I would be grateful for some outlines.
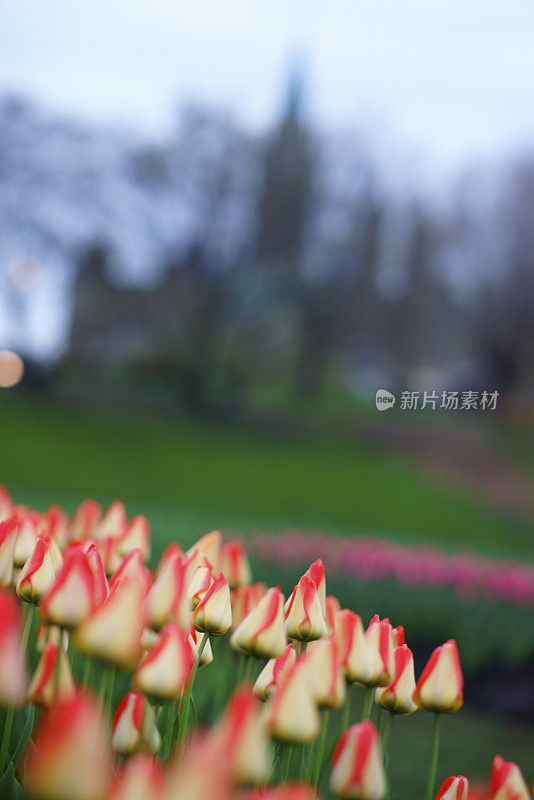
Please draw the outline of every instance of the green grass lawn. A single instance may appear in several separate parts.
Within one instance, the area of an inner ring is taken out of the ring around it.
[[[491,509],[471,492],[441,487],[415,467],[355,440],[316,436],[303,439],[284,439],[227,428],[218,425],[126,411],[60,408],[7,392],[0,396],[1,444],[1,479],[20,501],[42,506],[56,499],[71,510],[83,497],[92,496],[105,502],[120,495],[132,511],[143,511],[152,519],[155,535],[165,541],[178,534],[191,535],[207,527],[232,527],[243,532],[252,528],[281,528],[291,525],[349,534],[372,532],[407,541],[432,540],[446,547],[470,546],[490,554],[532,558],[531,531],[528,525]]]

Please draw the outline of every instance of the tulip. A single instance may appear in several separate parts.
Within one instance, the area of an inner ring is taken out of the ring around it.
[[[202,637],[191,625],[190,638],[195,658],[198,662],[198,667],[206,666],[213,662],[213,655],[209,637],[206,640],[199,660],[199,651]]]
[[[227,543],[222,547],[221,554],[221,570],[227,579],[231,590],[235,589],[242,585],[250,584],[251,578],[251,572],[250,567],[246,553],[242,543],[238,541],[232,541]]]
[[[360,616],[348,609],[343,609],[338,614],[336,618],[335,633],[339,648],[341,665],[345,668],[346,680],[352,683],[357,682],[364,673],[365,655],[365,642],[363,625]]]
[[[165,775],[161,766],[153,757],[145,753],[138,753],[129,758],[120,768],[114,779],[112,786],[105,800],[163,800],[164,794]]]
[[[292,644],[288,644],[280,657],[270,659],[260,673],[254,685],[254,693],[260,700],[265,701],[280,684],[286,672],[295,662],[297,657],[296,652]]]
[[[166,547],[161,556],[157,567],[155,571],[156,576],[158,576],[169,560],[177,555],[185,556],[180,546],[177,542],[173,541]]]
[[[294,589],[287,606],[285,622],[286,634],[290,638],[302,641],[308,641],[320,638],[326,635],[327,631],[319,595],[315,583],[306,572],[301,578]]]
[[[22,569],[17,582],[16,591],[20,598],[28,602],[37,603],[45,595],[52,585],[55,579],[55,575],[49,550],[49,546],[42,537],[38,537],[33,552]]]
[[[413,699],[413,695],[415,688],[414,665],[412,652],[406,644],[395,648],[394,653],[394,679],[389,686],[376,689],[375,700],[378,706],[395,714],[409,715],[418,709]]]
[[[159,634],[150,628],[146,627],[143,631],[141,639],[141,645],[143,650],[150,650],[156,645],[159,640]]]
[[[118,550],[118,546],[119,540],[112,536],[108,536],[95,542],[101,556],[105,571],[106,576],[110,577],[117,571],[121,564],[121,557]]]
[[[48,641],[40,658],[35,672],[30,684],[28,692],[28,700],[35,705],[47,708],[53,704],[73,697],[77,692],[67,656],[63,648],[58,647],[55,643]]]
[[[306,655],[296,661],[285,673],[281,680],[280,684],[275,690],[266,707],[265,721],[266,729],[272,738],[285,742],[310,742],[318,735],[320,727],[320,716],[312,694],[310,688],[306,672]]]
[[[185,582],[188,587],[197,569],[202,567],[208,569],[212,575],[214,574],[212,565],[206,555],[199,550],[194,550],[192,554],[183,556],[185,567]]]
[[[140,550],[137,549],[132,551],[124,558],[116,572],[113,575],[110,582],[110,589],[113,589],[116,584],[126,578],[131,579],[143,587],[144,594],[146,595],[152,584],[152,576],[144,564],[142,554]]]
[[[33,553],[38,538],[39,518],[36,513],[29,513],[19,519],[18,528],[18,535],[16,541],[13,558],[13,565],[17,568],[22,568]]]
[[[25,790],[36,800],[103,800],[110,781],[111,768],[106,720],[97,703],[90,697],[80,693],[73,697],[53,705],[46,713],[34,741],[34,746],[28,747],[25,775]]]
[[[391,629],[391,638],[393,650],[397,647],[405,644],[405,634],[404,627],[401,625]]]
[[[136,665],[141,653],[141,637],[145,624],[144,604],[145,596],[144,587],[134,580],[126,578],[115,584],[105,602],[88,616],[74,631],[74,645],[84,654],[103,659],[120,667],[131,668]]]
[[[128,524],[128,519],[125,507],[121,500],[116,499],[112,502],[100,521],[97,527],[96,536],[101,539],[107,536],[112,536],[119,539],[124,533]]]
[[[143,695],[135,692],[129,692],[120,702],[113,718],[111,743],[114,751],[120,755],[129,755],[135,752],[144,751],[155,754],[160,746],[161,738],[156,725],[154,710]]]
[[[367,721],[351,726],[342,734],[335,747],[332,757],[332,766],[330,780],[331,789],[335,796],[343,800],[381,800],[385,797],[387,789],[378,736],[374,726],[371,722]]]
[[[451,776],[444,781],[437,793],[435,800],[468,800],[468,796],[469,782],[465,776]]]
[[[147,601],[146,605],[149,624],[156,631],[169,622],[174,621],[179,623],[185,628],[189,618],[190,611],[188,599],[186,593],[186,566],[183,554],[173,553],[162,566],[147,596]]]
[[[41,623],[38,627],[36,637],[36,648],[37,652],[42,653],[44,650],[47,643],[52,641],[56,646],[61,646],[66,653],[67,651],[69,640],[69,633],[54,625],[48,625]]]
[[[526,784],[518,765],[512,762],[507,762],[498,754],[494,759],[491,770],[488,800],[530,800],[530,795]]]
[[[459,710],[463,703],[463,677],[456,643],[453,639],[434,650],[417,683],[413,698],[416,704],[424,710],[445,713],[453,713]]]
[[[226,761],[233,779],[239,784],[257,784],[266,782],[270,773],[270,761],[268,741],[260,716],[259,703],[248,686],[242,686],[237,689],[231,697],[220,721],[212,730],[210,740],[215,748],[220,750],[220,757]]]
[[[43,517],[48,533],[49,537],[54,539],[62,551],[69,541],[69,536],[68,515],[56,504],[52,504],[45,513]]]
[[[257,790],[249,792],[242,796],[240,800],[317,800],[317,791],[307,783],[287,782],[278,786],[271,786],[261,791]]]
[[[80,540],[95,537],[102,514],[102,508],[99,503],[91,499],[85,499],[77,508],[70,522],[70,540]]]
[[[12,578],[14,554],[18,531],[18,523],[16,517],[12,517],[0,523],[0,588],[9,586]]]
[[[314,642],[309,645],[306,655],[307,674],[313,697],[319,707],[332,709],[338,708],[344,703],[346,694],[344,676],[339,657],[339,649],[335,637],[331,636]]]
[[[197,551],[206,557],[214,570],[219,568],[221,547],[222,543],[222,536],[220,532],[216,530],[206,534],[200,538],[197,542],[190,547],[186,554],[188,556],[193,555],[195,551]]]
[[[313,582],[316,588],[319,598],[323,615],[324,618],[326,615],[326,596],[325,573],[324,566],[322,560],[319,559],[311,564],[306,573]]]
[[[24,655],[21,651],[21,617],[19,605],[11,593],[0,591],[0,705],[9,706],[18,706],[24,704],[26,700],[27,675]]]
[[[391,638],[391,626],[388,619],[380,620],[376,614],[371,621],[364,635],[364,646],[362,654],[363,658],[360,668],[359,682],[367,686],[387,686],[393,678],[393,652]]]
[[[336,619],[341,610],[340,604],[337,598],[333,595],[327,595],[325,601],[326,611],[325,616],[325,620],[327,631],[327,635],[329,636],[335,633]]]
[[[221,572],[214,581],[193,613],[193,624],[196,630],[214,635],[221,635],[227,632],[230,628],[232,624],[232,616],[229,587],[226,579]]]
[[[259,602],[267,590],[267,586],[260,582],[248,585],[243,585],[239,587],[231,592],[231,600],[234,631],[242,621]]]
[[[136,515],[131,521],[117,543],[117,549],[120,556],[125,556],[135,549],[140,550],[144,561],[148,561],[150,554],[150,526],[146,517],[142,515]]]
[[[56,575],[58,573],[62,565],[63,561],[63,557],[60,549],[55,539],[49,536],[43,536],[48,546],[51,561],[54,572]]]
[[[227,759],[222,758],[219,749],[214,747],[210,738],[197,736],[192,746],[188,747],[182,758],[177,758],[170,772],[165,796],[166,800],[231,800],[235,798],[234,783],[231,777],[230,764]],[[182,756],[180,749],[177,753]]]
[[[108,586],[104,564],[101,554],[94,543],[87,550],[85,556],[93,575],[93,607],[97,608],[105,601],[108,595]]]
[[[284,627],[284,598],[278,586],[268,590],[260,601],[243,620],[231,636],[230,642],[232,647],[254,657],[263,659],[276,658],[282,655],[287,645],[287,639]]]
[[[190,640],[176,623],[170,623],[161,630],[158,642],[144,657],[134,674],[134,685],[137,691],[147,695],[161,703],[175,701],[181,698],[192,672],[195,661],[195,655]]]
[[[199,566],[194,572],[187,589],[187,595],[189,599],[191,609],[194,610],[198,605],[208,590],[213,581],[211,567],[207,566]]]
[[[66,628],[72,628],[84,620],[96,606],[94,595],[94,577],[86,555],[76,548],[68,553],[62,566],[54,582],[44,597],[41,605],[43,618],[46,622]]]

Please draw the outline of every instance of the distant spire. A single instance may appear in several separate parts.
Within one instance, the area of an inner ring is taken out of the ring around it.
[[[300,120],[304,103],[304,101],[307,67],[307,60],[303,53],[293,55],[290,61],[285,106],[285,117],[294,121]]]

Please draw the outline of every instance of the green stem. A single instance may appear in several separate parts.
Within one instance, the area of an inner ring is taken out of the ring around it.
[[[323,721],[321,735],[319,741],[317,755],[315,762],[315,767],[312,784],[315,789],[318,785],[322,766],[326,737],[329,715],[329,710],[325,709],[323,713]]]
[[[14,706],[9,706],[7,709],[5,722],[1,745],[0,748],[0,775],[4,774],[9,746],[14,715]]]
[[[99,685],[98,694],[98,699],[101,706],[105,709],[105,700],[107,684],[107,671],[103,666],[101,673],[100,681]]]
[[[384,732],[382,736],[382,741],[381,745],[383,754],[385,755],[391,731],[392,726],[395,718],[395,714],[390,711],[385,725]]]
[[[439,746],[440,718],[440,714],[436,711],[434,718],[434,724],[432,742],[432,748],[429,773],[427,786],[425,800],[433,800],[438,758]]]
[[[113,696],[115,680],[116,670],[114,666],[112,666],[109,671],[108,686],[108,690],[106,708],[107,716],[110,720],[112,711],[113,703]]]
[[[292,743],[286,743],[284,747],[284,752],[282,766],[282,776],[283,780],[287,782],[289,776],[292,752]]]
[[[179,721],[178,736],[178,748],[180,752],[182,751],[187,730],[188,719],[191,694],[198,666],[205,647],[209,638],[208,632],[205,632],[198,649],[198,657],[194,665],[188,682],[185,691],[182,701],[182,707]]]
[[[255,660],[253,656],[249,656],[246,661],[243,679],[246,682],[250,682],[253,680]]]
[[[26,613],[25,614],[25,620],[23,632],[20,645],[20,651],[23,656],[26,654],[27,646],[30,633],[35,612],[35,606],[32,602],[31,604],[25,604]]]
[[[377,730],[379,737],[381,733],[382,724],[383,720],[383,709],[380,705],[378,712],[377,723]]]
[[[370,717],[375,694],[375,688],[371,686],[366,688],[363,706],[362,717],[362,721],[367,721]]]
[[[352,697],[352,690],[353,684],[348,682],[347,687],[347,693],[344,707],[341,722],[341,727],[340,734],[344,731],[349,727],[351,715]]]
[[[86,657],[85,660],[83,674],[82,683],[82,687],[84,691],[88,688],[91,671],[92,663],[90,658]]]

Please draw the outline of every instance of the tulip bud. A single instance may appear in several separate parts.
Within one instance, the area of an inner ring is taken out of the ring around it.
[[[110,589],[113,589],[116,584],[126,578],[130,579],[142,586],[145,596],[152,585],[152,576],[144,564],[141,551],[136,549],[130,552],[123,560],[111,579],[110,584]]]
[[[141,637],[145,624],[144,604],[145,594],[144,587],[133,580],[127,578],[115,584],[105,602],[88,616],[74,631],[74,645],[84,654],[103,659],[119,667],[130,668],[135,666],[141,653]]]
[[[226,762],[233,779],[239,784],[257,784],[266,782],[270,773],[270,759],[268,739],[260,718],[260,705],[248,686],[240,686],[234,693],[228,702],[222,717],[210,733],[209,740]]]
[[[438,791],[435,800],[468,800],[468,795],[469,783],[466,777],[462,776],[451,776],[445,780]]]
[[[70,540],[80,540],[95,537],[102,514],[102,508],[100,504],[94,500],[88,498],[82,501],[74,513],[70,523]]]
[[[44,520],[48,531],[49,537],[54,539],[61,551],[67,544],[69,540],[68,515],[56,504],[52,504],[44,514]]]
[[[161,738],[156,725],[154,710],[143,695],[135,692],[129,692],[120,702],[113,718],[112,729],[112,738],[111,742],[113,750],[120,755],[129,755],[138,751],[145,751],[156,754],[160,745]]]
[[[417,683],[413,698],[416,704],[424,710],[436,712],[453,713],[460,709],[463,703],[463,677],[457,648],[455,640],[448,640],[445,644],[435,649],[425,667]]]
[[[260,700],[265,701],[280,684],[286,672],[295,662],[297,657],[296,652],[292,644],[288,644],[282,654],[277,658],[271,658],[260,673],[254,685],[254,693]]]
[[[251,578],[251,571],[245,549],[242,543],[238,541],[227,542],[222,548],[221,553],[221,570],[227,579],[231,590],[235,589],[242,585],[250,584]]]
[[[65,630],[53,625],[48,625],[41,623],[38,627],[36,637],[36,648],[37,652],[42,653],[44,650],[47,643],[52,642],[66,652],[68,647],[69,639],[69,633]]]
[[[227,581],[223,574],[219,573],[218,577],[214,581],[193,613],[193,624],[196,629],[201,632],[207,632],[212,635],[221,635],[227,632],[230,628],[232,624],[232,617],[229,586]]]
[[[346,694],[345,678],[339,659],[339,650],[335,637],[331,636],[311,643],[306,653],[307,674],[313,696],[318,706],[322,708],[338,708],[343,704]]]
[[[155,573],[157,577],[168,562],[167,561],[176,556],[184,556],[185,561],[185,555],[177,542],[173,541],[166,547],[161,556],[157,567]]]
[[[116,499],[112,502],[100,521],[96,533],[97,538],[101,539],[107,536],[112,536],[119,539],[124,533],[128,524],[128,516],[124,505],[121,500]]]
[[[150,650],[156,645],[159,640],[159,634],[150,628],[146,627],[143,631],[141,639],[141,645],[143,650]]]
[[[407,715],[417,710],[417,706],[412,699],[415,688],[414,665],[412,652],[406,644],[395,648],[394,653],[394,679],[389,686],[382,688],[377,688],[375,695],[375,701],[377,705],[393,713]]]
[[[306,656],[299,658],[285,673],[281,680],[280,684],[275,690],[266,707],[265,721],[266,729],[271,737],[281,741],[302,743],[312,741],[318,735],[321,723],[319,713],[309,686],[306,670]]]
[[[0,591],[0,705],[9,706],[18,706],[24,704],[26,700],[27,674],[25,661],[21,649],[21,617],[19,605],[11,593]]]
[[[326,615],[326,597],[325,574],[324,566],[322,560],[318,559],[310,565],[306,573],[313,582],[317,591],[323,616],[324,618]]]
[[[346,680],[353,683],[360,681],[360,676],[364,674],[365,658],[365,642],[363,625],[360,616],[349,609],[343,609],[338,614],[336,618],[335,633],[339,648],[341,665],[345,668]]]
[[[213,655],[210,641],[208,637],[205,643],[200,660],[198,664],[199,668],[210,664],[213,660]],[[198,651],[201,640],[200,634],[191,626],[190,635],[190,639],[195,657],[195,661],[198,660]]]
[[[149,624],[156,631],[169,622],[174,621],[186,628],[190,612],[188,598],[186,594],[186,568],[183,554],[173,553],[162,566],[147,596],[147,612]]]
[[[220,532],[216,530],[206,534],[199,539],[196,543],[192,545],[186,553],[188,557],[192,555],[197,551],[204,555],[208,560],[214,570],[219,569],[220,558],[220,554],[222,543],[222,536]]]
[[[43,538],[39,537],[32,554],[22,569],[17,582],[16,590],[19,597],[28,602],[38,603],[48,590],[49,590],[55,579],[55,575],[50,554],[48,545]]]
[[[0,523],[0,588],[9,586],[12,578],[14,554],[18,531],[18,524],[16,518],[12,517]]]
[[[381,800],[385,797],[387,789],[378,736],[375,728],[372,722],[367,721],[351,726],[342,734],[335,747],[332,757],[332,765],[330,781],[331,788],[334,795],[342,800]]]
[[[214,747],[209,737],[202,737],[196,736],[193,745],[188,747],[182,758],[177,759],[169,772],[169,779],[165,796],[166,800],[208,800],[208,798],[215,800],[231,800],[235,798],[234,787],[230,772],[230,764],[221,755],[220,750]]]
[[[391,637],[393,650],[397,647],[401,646],[405,644],[405,634],[404,627],[401,625],[391,629]]]
[[[93,577],[93,608],[99,607],[106,599],[108,595],[108,587],[105,569],[102,557],[96,545],[92,544],[87,550],[85,556],[87,562],[91,570]]]
[[[260,582],[248,585],[242,585],[231,592],[231,601],[233,620],[233,626],[234,631],[242,621],[259,602],[267,590],[267,586]]]
[[[19,568],[23,567],[33,553],[38,538],[39,518],[36,513],[29,513],[19,519],[18,530],[18,534],[15,546],[13,560],[14,567]]]
[[[507,762],[498,754],[494,759],[491,770],[488,800],[530,800],[530,795],[521,771],[515,762]]]
[[[233,633],[230,640],[231,646],[235,649],[258,658],[276,658],[284,652],[287,642],[284,626],[284,598],[278,586],[268,590],[264,596],[245,618]]]
[[[199,566],[195,571],[188,586],[187,591],[191,609],[194,610],[200,602],[213,582],[211,567],[207,566]]]
[[[141,552],[144,562],[148,561],[150,554],[150,526],[146,517],[142,515],[136,515],[131,521],[117,543],[118,552],[120,556],[124,556],[137,549]]]
[[[70,698],[76,694],[76,688],[67,656],[64,650],[52,642],[48,642],[40,658],[35,672],[30,684],[28,692],[28,700],[35,705],[48,708],[53,704]]]
[[[294,589],[287,606],[285,621],[286,634],[289,638],[308,641],[320,638],[326,635],[326,626],[319,596],[315,583],[306,572],[301,578]]]
[[[121,564],[121,557],[118,550],[118,540],[110,535],[96,541],[97,548],[101,556],[105,571],[106,576],[110,577],[117,571]]]
[[[195,655],[191,643],[178,624],[172,623],[164,627],[161,631],[158,642],[144,657],[142,661],[135,671],[133,680],[136,690],[153,698],[160,703],[174,701],[180,699],[189,679],[195,660]]]
[[[364,635],[364,646],[361,653],[358,681],[367,686],[387,686],[393,680],[393,653],[391,641],[391,626],[388,619],[380,620],[376,614],[371,621]]]
[[[106,800],[163,800],[164,794],[165,774],[159,762],[151,756],[145,753],[138,753],[129,758],[119,769],[114,779],[111,790],[106,796]]]
[[[62,566],[63,560],[62,554],[56,541],[52,537],[48,536],[43,536],[48,546],[51,561],[54,572],[56,576]]]
[[[86,557],[80,550],[74,549],[69,551],[62,566],[59,571],[54,582],[44,597],[41,605],[43,617],[46,622],[67,628],[72,628],[88,616],[95,606],[94,595],[94,577]]]
[[[107,726],[105,718],[97,703],[90,697],[80,693],[69,699],[53,705],[47,712],[34,740],[35,746],[29,746],[26,759],[25,790],[36,800],[102,800],[108,787],[111,776],[111,768]]]
[[[337,598],[332,595],[327,595],[325,601],[326,609],[325,620],[327,631],[327,635],[329,636],[335,633],[336,619],[341,610],[340,604]]]
[[[317,790],[308,784],[296,782],[290,782],[271,787],[253,790],[245,794],[240,796],[240,800],[317,800],[318,797]]]

